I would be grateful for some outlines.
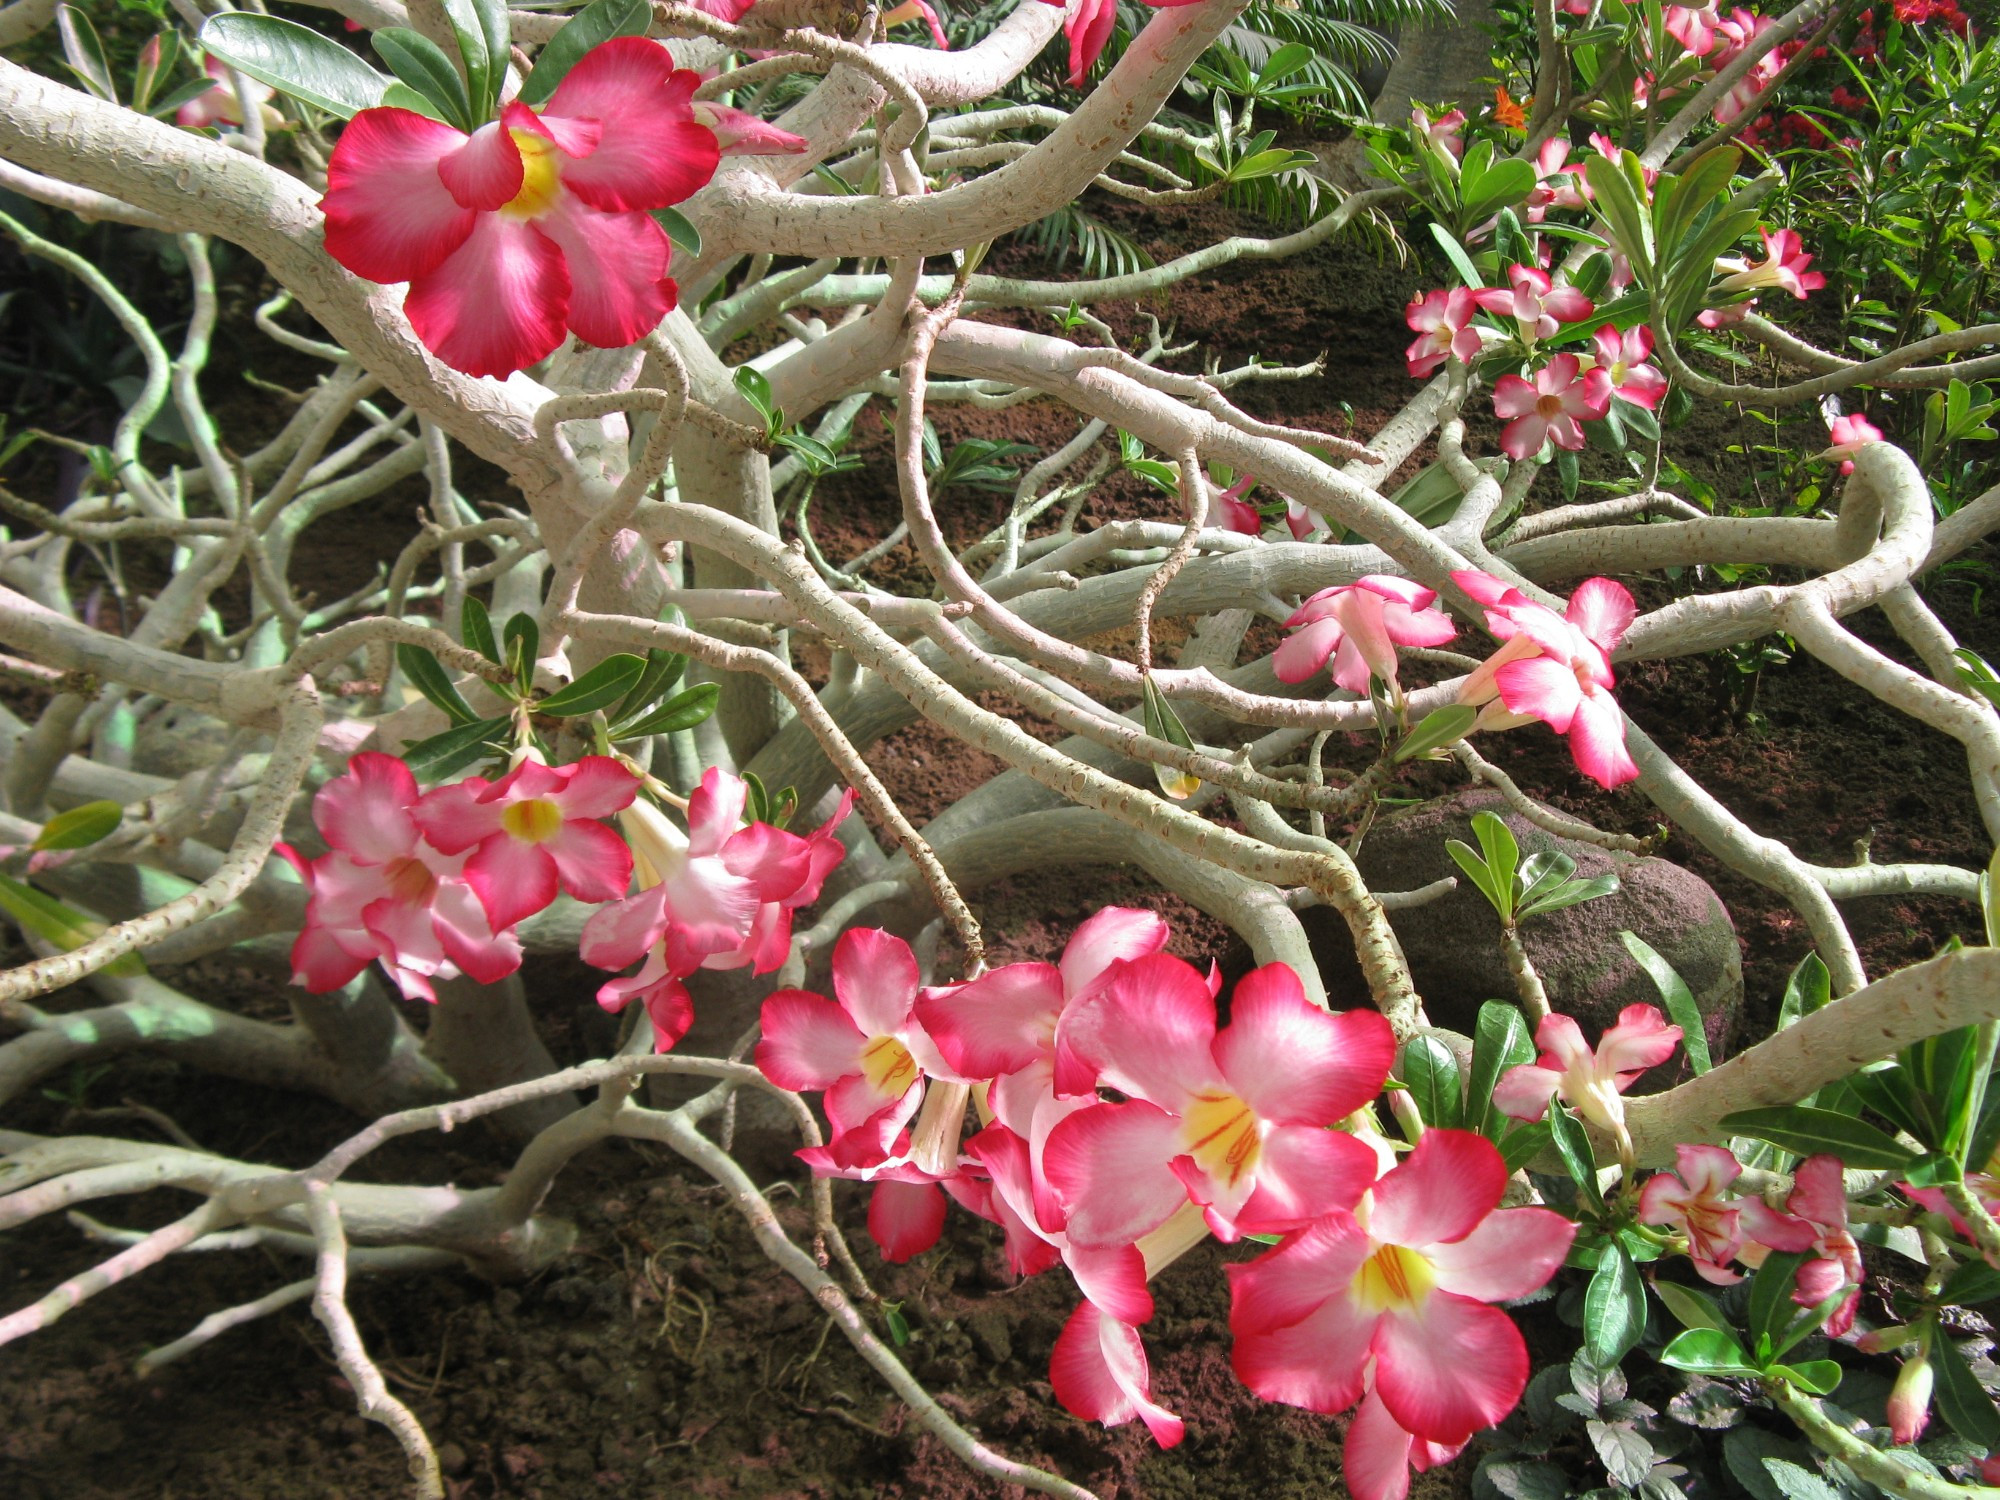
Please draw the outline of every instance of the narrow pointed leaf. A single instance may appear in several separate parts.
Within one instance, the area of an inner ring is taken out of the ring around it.
[[[1722,1117],[1720,1128],[1741,1135],[1763,1140],[1801,1157],[1823,1152],[1838,1155],[1849,1169],[1903,1169],[1919,1158],[1883,1131],[1860,1120],[1833,1111],[1802,1106],[1785,1106],[1738,1111]]]
[[[83,804],[58,814],[47,821],[30,847],[36,851],[74,850],[98,842],[116,830],[122,821],[123,807],[115,801],[100,800]]]
[[[719,686],[712,683],[701,683],[684,690],[638,720],[618,727],[614,732],[614,738],[622,740],[689,729],[704,721],[712,715],[719,697]]]
[[[581,716],[609,706],[623,698],[637,683],[646,670],[646,661],[639,656],[619,653],[605,659],[563,688],[540,700],[534,707],[534,712],[561,717]]]
[[[651,7],[647,0],[595,0],[570,19],[538,53],[535,64],[521,88],[520,101],[536,108],[547,102],[565,76],[587,52],[613,37],[643,35],[651,21]]]
[[[379,104],[390,81],[340,44],[297,23],[248,12],[230,12],[210,18],[198,37],[203,49],[253,78],[342,119]]]
[[[1693,1072],[1698,1075],[1711,1070],[1712,1062],[1707,1044],[1704,1020],[1687,985],[1665,957],[1630,930],[1620,930],[1620,939],[1639,967],[1644,970],[1660,993],[1668,1016],[1682,1030],[1684,1047]]]

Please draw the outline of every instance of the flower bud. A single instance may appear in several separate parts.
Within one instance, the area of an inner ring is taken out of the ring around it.
[[[1926,1351],[1921,1349],[1902,1365],[1886,1404],[1893,1441],[1899,1445],[1913,1444],[1920,1438],[1929,1420],[1929,1409],[1935,1376]]]

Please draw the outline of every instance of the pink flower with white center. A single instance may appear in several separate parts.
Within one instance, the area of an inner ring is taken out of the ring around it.
[[[1549,274],[1539,267],[1514,264],[1508,268],[1509,288],[1485,288],[1472,292],[1473,300],[1482,308],[1497,315],[1514,317],[1522,343],[1529,346],[1554,336],[1563,324],[1589,318],[1596,309],[1590,298],[1574,287],[1555,287]]]
[[[1686,1235],[1689,1255],[1698,1274],[1714,1285],[1731,1285],[1743,1278],[1728,1266],[1750,1238],[1771,1249],[1794,1252],[1810,1249],[1816,1237],[1812,1225],[1770,1209],[1759,1199],[1724,1196],[1742,1170],[1732,1153],[1714,1145],[1677,1145],[1675,1173],[1659,1172],[1647,1181],[1640,1194],[1639,1217],[1643,1224],[1675,1227]]]
[[[1483,344],[1479,332],[1469,325],[1477,306],[1473,292],[1462,287],[1432,291],[1410,302],[1406,310],[1406,324],[1421,335],[1406,350],[1406,363],[1412,378],[1427,378],[1453,356],[1467,363],[1477,356]]]
[[[504,922],[497,933],[464,876],[465,855],[446,855],[425,842],[413,812],[420,800],[415,777],[399,758],[367,751],[354,757],[347,772],[324,785],[315,798],[313,818],[332,850],[309,863],[283,843],[276,850],[296,868],[310,890],[306,921],[293,949],[294,981],[316,994],[338,989],[378,958],[407,998],[435,999],[429,980],[467,974],[482,983],[492,983],[519,968],[522,946]]]
[[[1041,1227],[1054,1232],[1064,1225],[1064,1212],[1041,1171],[1047,1137],[1061,1119],[1095,1102],[1096,1070],[1067,1044],[1063,1018],[1100,989],[1120,963],[1160,952],[1169,940],[1168,925],[1155,912],[1108,906],[1081,923],[1066,945],[1059,965],[1026,962],[1002,966],[948,993],[937,991],[917,1001],[917,1016],[946,1063],[963,1077],[993,1080],[987,1097],[995,1118],[1030,1144],[1034,1214]]]
[[[327,253],[356,276],[382,283],[410,282],[403,310],[421,340],[442,362],[472,375],[505,377],[553,353],[569,331],[592,345],[621,348],[648,333],[676,304],[666,234],[646,211],[681,202],[709,181],[719,160],[715,135],[691,114],[698,74],[675,68],[667,49],[642,37],[619,37],[591,49],[571,70],[539,113],[516,101],[472,135],[405,109],[362,110],[345,126],[328,164],[325,235]]]
[[[1463,132],[1468,119],[1462,109],[1455,108],[1434,120],[1420,105],[1412,108],[1410,126],[1413,137],[1436,153],[1454,167],[1464,154],[1465,146]]]
[[[1406,1500],[1410,1471],[1424,1472],[1454,1460],[1464,1450],[1464,1443],[1440,1444],[1408,1432],[1397,1421],[1371,1383],[1343,1437],[1343,1476],[1352,1500]]]
[[[1609,690],[1616,684],[1608,658],[1637,614],[1630,592],[1611,579],[1593,578],[1580,583],[1561,617],[1496,578],[1471,569],[1453,572],[1454,582],[1486,607],[1487,626],[1504,645],[1461,683],[1457,702],[1482,707],[1477,728],[1508,728],[1539,719],[1569,737],[1573,759],[1580,770],[1609,791],[1639,774],[1624,744],[1624,719]]]
[[[1046,3],[1060,6],[1066,10],[1064,29],[1070,43],[1068,84],[1073,88],[1082,88],[1088,73],[1109,40],[1116,22],[1116,0],[1042,0]],[[1147,5],[1157,8],[1200,3],[1200,0],[1143,0]]]
[[[1375,1012],[1328,1013],[1307,1001],[1297,975],[1284,964],[1265,965],[1235,987],[1229,1025],[1217,1031],[1215,996],[1196,969],[1181,960],[1161,953],[1120,966],[1100,991],[1065,1018],[1067,1040],[1127,1102],[1096,1104],[1064,1118],[1048,1136],[1044,1169],[1066,1210],[1069,1239],[1086,1246],[1135,1242],[1191,1200],[1202,1208],[1211,1232],[1230,1243],[1244,1233],[1283,1232],[1355,1202],[1375,1175],[1375,1154],[1352,1135],[1328,1128],[1373,1099],[1385,1081],[1396,1046],[1386,1021]]]
[[[1842,460],[1840,471],[1843,475],[1853,473],[1852,456],[1863,447],[1884,440],[1884,433],[1863,415],[1853,414],[1834,418],[1830,424],[1831,446],[1815,457],[1824,460],[1838,458]]]
[[[506,928],[551,904],[560,890],[583,902],[605,902],[623,895],[634,867],[631,852],[618,835],[598,821],[631,806],[638,788],[638,778],[610,756],[587,756],[570,765],[556,768],[527,759],[493,783],[477,776],[433,789],[411,811],[429,842],[445,854],[474,850],[463,871],[495,928]]]
[[[1261,533],[1262,519],[1257,507],[1244,498],[1257,483],[1254,477],[1245,475],[1232,486],[1216,494],[1210,520],[1222,529],[1243,535],[1256,536]]]
[[[891,1147],[921,1105],[926,1077],[948,1072],[913,1009],[924,988],[915,958],[905,941],[881,930],[849,929],[836,944],[831,965],[837,1004],[809,991],[789,990],[773,994],[762,1003],[762,1036],[755,1053],[756,1066],[777,1086],[795,1091],[825,1090],[823,1104],[832,1129],[825,1160],[842,1167],[870,1167],[888,1160]]]
[[[1493,1092],[1494,1107],[1513,1118],[1532,1122],[1544,1117],[1552,1096],[1558,1095],[1583,1117],[1622,1139],[1625,1127],[1622,1097],[1645,1071],[1666,1061],[1682,1038],[1681,1028],[1669,1024],[1654,1005],[1637,1004],[1623,1008],[1617,1023],[1604,1032],[1595,1051],[1584,1041],[1582,1031],[1571,1017],[1554,1012],[1542,1018],[1535,1037],[1541,1050],[1537,1063],[1515,1066],[1499,1077]]]
[[[826,879],[847,852],[836,833],[852,809],[854,794],[851,789],[843,791],[834,813],[820,827],[805,835],[806,867],[802,881],[785,895],[761,901],[745,939],[734,948],[708,954],[701,962],[701,968],[719,970],[748,967],[757,975],[779,968],[790,952],[794,912],[817,902]]]
[[[1248,1265],[1229,1265],[1234,1368],[1244,1383],[1261,1397],[1326,1413],[1342,1411],[1362,1398],[1373,1363],[1373,1387],[1388,1415],[1404,1432],[1441,1445],[1456,1445],[1504,1418],[1521,1396],[1530,1369],[1525,1343],[1509,1315],[1491,1304],[1527,1295],[1545,1284],[1566,1257],[1576,1227],[1556,1212],[1539,1208],[1499,1209],[1509,1175],[1493,1143],[1467,1130],[1428,1129],[1407,1157],[1383,1176],[1355,1212],[1336,1211],[1318,1219]]]
[[[1715,5],[1700,8],[1672,5],[1664,8],[1665,29],[1688,53],[1698,58],[1706,58],[1716,46],[1719,18]]]
[[[1650,327],[1642,323],[1627,330],[1621,335],[1614,325],[1606,324],[1593,336],[1594,368],[1603,372],[1607,378],[1611,395],[1651,411],[1656,409],[1668,386],[1667,376],[1647,362],[1653,349]]]
[[[1815,1258],[1804,1263],[1798,1270],[1793,1301],[1802,1307],[1813,1308],[1844,1288],[1851,1289],[1822,1327],[1828,1338],[1840,1338],[1852,1328],[1858,1307],[1864,1271],[1860,1252],[1849,1227],[1842,1162],[1834,1156],[1822,1154],[1805,1159],[1794,1171],[1794,1188],[1786,1201],[1787,1213],[1813,1226]]]
[[[1766,252],[1764,260],[1754,265],[1746,265],[1740,261],[1718,261],[1719,266],[1740,267],[1715,284],[1713,291],[1726,292],[1779,288],[1804,301],[1811,291],[1824,287],[1825,279],[1822,273],[1806,270],[1814,257],[1803,253],[1801,237],[1792,229],[1773,231],[1760,229]]]
[[[1112,1428],[1140,1418],[1162,1448],[1174,1447],[1184,1436],[1184,1422],[1151,1399],[1149,1366],[1137,1329],[1099,1310],[1091,1301],[1080,1303],[1059,1336],[1052,1355],[1050,1377],[1057,1399],[1074,1415]]]
[[[1608,374],[1598,367],[1582,373],[1577,355],[1558,354],[1533,373],[1532,381],[1513,374],[1502,375],[1495,384],[1492,400],[1496,415],[1505,421],[1500,440],[1502,451],[1519,462],[1539,454],[1545,442],[1577,452],[1585,446],[1581,422],[1604,417],[1613,391]]]
[[[243,123],[240,102],[228,67],[213,55],[204,57],[203,70],[215,85],[179,106],[175,114],[175,123],[182,128],[215,128],[226,125],[240,129]],[[264,107],[276,92],[268,85],[246,78],[249,95],[263,109],[268,124],[283,120],[276,111]]]
[[[1313,594],[1285,623],[1294,632],[1274,653],[1273,668],[1281,682],[1302,682],[1315,675],[1332,658],[1334,683],[1352,692],[1366,696],[1371,676],[1380,678],[1396,691],[1398,667],[1396,646],[1435,647],[1453,639],[1456,627],[1435,605],[1436,592],[1406,579],[1385,575],[1365,575],[1349,585],[1336,585]]]

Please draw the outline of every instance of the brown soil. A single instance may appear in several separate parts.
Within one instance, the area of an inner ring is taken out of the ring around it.
[[[662,1153],[621,1145],[596,1152],[564,1174],[551,1205],[580,1224],[578,1253],[530,1285],[497,1288],[457,1274],[357,1284],[352,1306],[374,1353],[440,1445],[455,1496],[579,1500],[586,1496],[996,1496],[909,1419],[797,1288],[762,1259],[728,1203]],[[395,1496],[402,1487],[395,1444],[360,1417],[304,1304],[236,1331],[155,1377],[135,1378],[129,1362],[219,1308],[264,1294],[302,1271],[259,1254],[196,1256],[100,1297],[0,1358],[0,1493],[26,1500]],[[1221,1261],[1244,1254],[1209,1245],[1164,1276],[1147,1338],[1158,1397],[1189,1420],[1186,1444],[1163,1455],[1136,1424],[1110,1433],[1065,1416],[1046,1386],[1047,1355],[1075,1294],[1057,1275],[1013,1287],[989,1228],[955,1212],[941,1248],[875,1278],[910,1320],[912,1368],[960,1419],[1009,1455],[1042,1463],[1108,1497],[1301,1497],[1338,1493],[1339,1423],[1257,1402],[1229,1373]],[[1751,725],[1720,707],[1716,664],[1693,659],[1636,668],[1620,689],[1631,715],[1731,806],[1808,857],[1838,863],[1871,831],[1875,858],[1981,862],[1985,846],[1957,745],[1875,704],[1808,660],[1769,671]],[[1406,397],[1401,306],[1424,279],[1344,248],[1281,266],[1232,267],[1182,288],[1160,312],[1225,360],[1332,358],[1322,380],[1248,387],[1241,399],[1260,414],[1318,426],[1372,428]],[[82,1085],[93,1107],[129,1099],[167,1112],[209,1149],[285,1165],[304,1164],[360,1123],[332,1106],[201,1078],[157,1059],[133,1058]],[[1053,957],[1075,922],[1106,902],[1155,905],[1174,920],[1178,953],[1227,957],[1226,931],[1128,877],[1052,866],[977,894],[997,960]],[[1753,1022],[1766,1016],[1808,940],[1790,911],[1677,836],[1666,850],[1718,886],[1742,934]],[[1636,792],[1607,796],[1577,776],[1560,741],[1536,727],[1496,738],[1486,752],[1541,797],[1606,826],[1644,830],[1656,820]],[[894,482],[877,411],[858,424],[864,467],[826,482],[813,505],[820,543],[838,561],[894,524]],[[999,768],[920,724],[875,746],[869,759],[919,823]],[[1848,908],[1872,972],[1924,957],[1973,918],[1957,903],[1883,897]],[[367,1161],[365,1177],[473,1185],[496,1180],[510,1153],[478,1130],[399,1142]],[[16,1306],[102,1257],[70,1224],[43,1222],[0,1236],[0,1286]],[[417,497],[397,494],[312,532],[329,597],[360,585],[385,529],[406,533]],[[560,1061],[595,1055],[603,1043],[576,966],[532,968],[530,989]],[[972,435],[1051,443],[1074,431],[1072,420],[1033,407],[985,414],[947,405],[934,414],[946,442]],[[778,1141],[750,1139],[742,1152],[790,1226],[802,1228],[797,1170]],[[2000,634],[1963,586],[1933,600],[1967,645],[2000,656]],[[1004,497],[959,489],[945,497],[944,520],[956,540],[981,534],[1003,514]],[[1091,500],[1088,519],[1169,514],[1165,498],[1120,478]],[[30,1131],[90,1128],[48,1097],[18,1103],[5,1124]],[[122,1225],[159,1224],[185,1205],[161,1195],[104,1208]],[[1564,1338],[1549,1301],[1522,1313],[1539,1348]],[[918,567],[905,546],[875,572],[883,584],[918,586]],[[1464,1493],[1464,1466],[1418,1482],[1419,1497]],[[1234,226],[1208,211],[1175,226],[1188,243]],[[228,991],[268,1012],[278,997],[235,978]],[[1722,470],[1713,432],[1676,442]],[[1398,791],[1421,796],[1448,784],[1426,768]],[[843,1218],[859,1242],[862,1197],[842,1190]],[[1142,332],[1130,315],[1114,322],[1122,338]]]

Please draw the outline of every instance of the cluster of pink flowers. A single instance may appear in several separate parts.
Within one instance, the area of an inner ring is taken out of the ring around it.
[[[407,998],[434,999],[433,981],[465,975],[489,984],[517,970],[523,953],[516,927],[563,895],[600,906],[584,927],[581,949],[585,961],[613,971],[644,960],[638,974],[606,983],[597,998],[614,1013],[637,998],[647,1006],[659,1051],[675,1045],[693,1020],[684,980],[699,968],[771,971],[786,957],[794,911],[814,900],[845,851],[833,833],[851,805],[851,792],[826,825],[803,837],[757,822],[744,826],[745,783],[712,768],[689,800],[685,835],[640,794],[641,780],[619,760],[593,755],[559,768],[528,758],[494,782],[475,775],[421,793],[407,764],[393,756],[365,751],[316,795],[313,812],[329,851],[309,861],[286,843],[276,846],[309,887],[308,914],[292,955],[295,982],[317,993],[338,988],[378,961]],[[601,820],[619,816],[631,844]],[[640,891],[627,897],[636,870]]]
[[[766,1001],[757,1064],[780,1087],[823,1090],[830,1141],[800,1153],[818,1173],[873,1181],[869,1228],[887,1256],[903,1260],[936,1242],[950,1198],[1003,1228],[1009,1264],[1024,1276],[1064,1264],[1085,1296],[1056,1343],[1050,1373],[1057,1396],[1075,1414],[1113,1426],[1140,1419],[1164,1446],[1182,1439],[1182,1421],[1154,1400],[1140,1328],[1154,1313],[1147,1277],[1204,1236],[1283,1235],[1267,1255],[1230,1269],[1236,1370],[1258,1395],[1328,1413],[1361,1406],[1346,1436],[1347,1484],[1359,1500],[1401,1500],[1411,1471],[1448,1459],[1519,1400],[1529,1365],[1520,1333],[1495,1303],[1535,1291],[1562,1262],[1575,1228],[1547,1209],[1498,1209],[1507,1175],[1498,1152],[1483,1136],[1432,1130],[1400,1164],[1379,1136],[1340,1127],[1382,1091],[1396,1048],[1387,1022],[1371,1011],[1331,1013],[1309,1003],[1295,972],[1280,963],[1255,970],[1236,985],[1225,1027],[1217,1024],[1218,979],[1166,954],[1167,925],[1153,913],[1107,907],[1077,929],[1058,964],[1014,963],[960,985],[926,988],[908,947],[887,933],[850,931],[833,953],[833,998],[789,990]],[[986,1125],[956,1148],[968,1088]]]

